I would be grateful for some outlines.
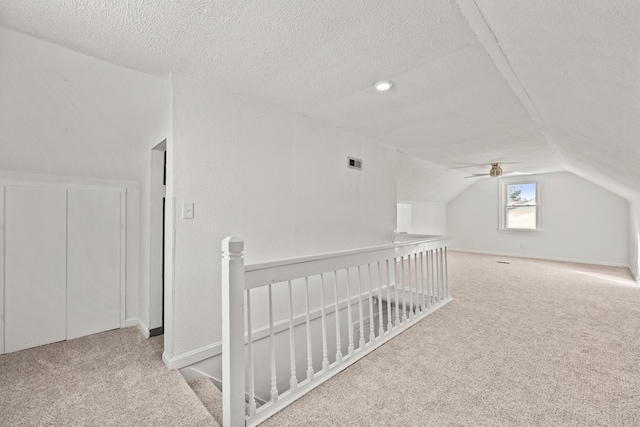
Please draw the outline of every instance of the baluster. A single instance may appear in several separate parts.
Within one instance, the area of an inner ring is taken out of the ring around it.
[[[335,313],[336,335],[336,362],[341,364],[342,360],[341,340],[340,327],[340,313],[338,295],[338,280],[337,271],[334,270],[335,285],[334,290],[335,290],[334,294],[335,302]]]
[[[431,293],[429,290],[429,251],[424,252],[424,284],[427,290],[427,293],[425,297],[425,305],[427,309],[428,310],[431,306]]]
[[[307,378],[309,381],[313,380],[314,376],[312,349],[311,325],[310,318],[310,309],[309,288],[308,277],[305,277],[305,286],[306,308],[306,324],[307,346]]]
[[[384,334],[383,309],[382,311],[382,291],[381,289],[382,285],[382,281],[380,261],[377,262],[378,272],[378,303],[379,325],[379,338],[382,338]]]
[[[438,296],[440,301],[444,300],[443,299],[442,290],[442,249],[438,248]]]
[[[441,253],[439,247],[436,251],[437,271],[437,278],[438,294],[438,298],[440,302],[442,299],[441,284],[442,286],[441,279]]]
[[[391,301],[391,282],[389,264],[389,259],[386,259],[387,284],[387,318],[388,322],[387,323],[387,331],[391,331],[393,328],[392,322]]]
[[[248,356],[249,362],[248,379],[249,387],[248,391],[249,395],[249,399],[247,411],[247,415],[252,416],[256,415],[257,404],[255,398],[254,362],[252,333],[251,310],[251,291],[250,289],[246,291],[246,320],[248,335]]]
[[[440,284],[440,257],[439,248],[435,249],[435,256],[434,267],[435,279],[434,283],[436,288],[436,293],[437,301],[439,302],[441,301]]]
[[[398,261],[397,263],[397,258],[394,257],[394,267],[395,289],[395,327],[396,327],[400,324],[399,305],[400,300],[399,299],[399,288],[397,267]]]
[[[425,290],[424,281],[424,266],[423,253],[421,250],[420,255],[420,287],[421,303],[420,308],[422,313],[426,311],[425,300],[425,295],[424,288]]]
[[[448,283],[448,272],[447,253],[447,249],[445,246],[444,251],[444,264],[445,284],[445,296],[446,298],[450,298]]]
[[[371,265],[369,262],[368,266],[369,276],[369,309],[370,327],[370,331],[369,342],[372,343],[375,339],[375,325],[373,307],[373,303],[372,276]]]
[[[405,255],[401,256],[401,272],[402,294],[402,323],[406,322],[407,320],[406,295],[404,272],[404,256]]]
[[[434,251],[434,259],[433,263],[434,275],[434,283],[433,281],[434,289],[434,295],[436,299],[437,303],[438,302],[440,301],[438,287],[438,253],[436,248]]]
[[[436,302],[435,288],[434,283],[435,278],[434,271],[434,265],[433,258],[434,254],[432,249],[429,255],[430,277],[431,299],[432,303]]]
[[[322,328],[323,350],[322,369],[326,372],[329,368],[327,341],[326,318],[325,307],[324,288],[324,273],[320,273],[321,281],[321,314]]]
[[[272,288],[272,284],[268,284],[269,302],[269,317],[270,339],[271,361],[271,379],[270,400],[275,403],[278,399],[277,381],[276,374],[276,364],[275,343],[274,330],[273,307]]]
[[[431,291],[429,291],[429,251],[424,252],[424,284],[427,289],[427,294],[425,298],[425,306],[428,310],[431,306]]]
[[[347,283],[347,299],[348,331],[348,354],[353,356],[354,350],[354,342],[353,331],[352,324],[353,326],[352,314],[352,310],[350,294],[350,277],[349,268],[346,269]]]
[[[418,253],[413,254],[413,277],[415,277],[413,282],[415,287],[414,293],[415,297],[415,304],[413,308],[413,312],[416,316],[420,311],[420,276],[418,268]]]
[[[414,292],[413,291],[412,284],[414,281],[414,275],[412,271],[411,254],[409,254],[408,257],[408,264],[409,286],[409,296],[410,300],[409,307],[409,317],[412,318],[414,317],[414,313],[413,296]]]
[[[289,318],[290,344],[290,369],[291,373],[290,384],[290,389],[293,394],[297,388],[296,363],[295,346],[295,327],[294,323],[293,302],[292,285],[291,280],[288,281],[289,301],[289,308],[290,314]]]
[[[365,343],[364,334],[363,311],[362,303],[361,270],[361,266],[358,266],[358,289],[359,295],[358,299],[359,311],[359,322],[360,326],[359,331],[359,349],[363,350]]]
[[[443,251],[441,247],[438,251],[438,278],[439,292],[440,300],[444,300],[444,284],[443,263]]]
[[[433,272],[432,270],[433,278],[433,295],[435,303],[439,302],[438,288],[437,277],[438,274],[437,269],[437,249],[434,249],[432,255],[432,264]]]

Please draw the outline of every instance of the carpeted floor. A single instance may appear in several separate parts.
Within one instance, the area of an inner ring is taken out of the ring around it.
[[[208,377],[202,377],[189,382],[189,385],[208,411],[214,418],[219,425],[222,425],[223,421],[222,398],[223,400],[222,393]]]
[[[179,372],[167,370],[161,360],[163,337],[157,337],[145,340],[136,328],[128,328],[34,348],[0,356],[0,426],[216,426],[217,424],[189,387]]]
[[[640,426],[640,290],[631,279],[627,269],[449,252],[450,291],[455,300],[265,422],[264,426],[587,426]]]
[[[625,269],[449,252],[449,288],[455,300],[265,422],[263,426],[633,426],[640,425],[640,293]],[[217,424],[177,371],[168,371],[161,362],[162,336],[144,341],[136,329],[129,328],[0,356],[0,426],[208,426]]]

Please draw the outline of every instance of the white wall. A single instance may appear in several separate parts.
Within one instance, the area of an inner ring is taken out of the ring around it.
[[[403,153],[398,151],[396,160],[397,178],[397,195],[399,201],[446,204],[472,184],[471,180],[459,179],[465,175],[459,170],[452,170]]]
[[[138,300],[138,323],[141,330],[147,337],[149,334],[150,312],[150,291],[149,287],[150,267],[150,226],[151,160],[151,147],[149,147],[147,158],[142,172],[140,188],[140,196],[139,243],[139,284],[137,300]]]
[[[404,215],[398,218],[397,229],[408,233],[434,235],[445,235],[447,230],[446,215],[446,207],[453,197],[459,194],[472,183],[468,180],[459,179],[462,175],[459,171],[451,170],[411,156],[398,152],[396,161],[397,179],[398,212]]]
[[[540,202],[544,233],[535,235],[520,233],[498,233],[499,180],[482,178],[447,205],[448,234],[453,237],[451,247],[455,249],[520,256],[535,257],[610,265],[627,266],[629,261],[629,207],[627,201],[571,173],[544,174]]]
[[[138,319],[139,305],[138,295],[139,291],[139,270],[140,224],[140,212],[139,208],[140,204],[140,191],[137,189],[128,189],[126,198],[127,202],[126,220],[127,234],[126,251],[127,251],[126,274],[126,319]]]
[[[149,325],[149,304],[148,271],[148,231],[144,232],[149,216],[148,193],[140,183],[146,175],[151,148],[170,135],[170,82],[168,78],[145,74],[90,57],[16,32],[0,28],[0,86],[2,94],[0,100],[0,169],[12,172],[13,176],[34,174],[63,183],[89,180],[122,183],[129,189],[127,199],[127,222],[132,226],[128,229],[127,256],[127,318],[129,324],[136,323],[139,318]]]
[[[404,219],[403,224],[400,223],[400,218],[398,218],[398,227],[402,227],[403,229],[398,228],[398,231],[403,231],[412,234],[437,235],[447,235],[447,225],[446,221],[447,215],[447,204],[441,203],[398,201],[398,212],[402,212]]]
[[[630,203],[630,212],[629,216],[630,222],[629,255],[629,263],[630,269],[636,280],[636,281],[640,282],[640,202]]]
[[[112,180],[138,181],[144,161],[148,139],[163,123],[166,78],[149,75],[118,66],[12,31],[0,28],[0,84],[2,96],[0,96],[0,170]]]
[[[171,325],[165,325],[165,337],[171,344],[165,346],[165,360],[170,359],[221,340],[220,295],[220,241],[228,235],[236,235],[245,240],[246,263],[251,263],[320,252],[388,243],[396,222],[396,190],[395,151],[310,121],[299,115],[270,104],[228,93],[221,89],[209,89],[190,79],[179,75],[173,78],[173,137],[168,162],[173,175],[166,191],[174,196],[178,216],[183,202],[194,202],[195,219],[175,218],[175,270],[171,296],[174,300]],[[348,155],[364,161],[363,171],[346,168]]]
[[[396,217],[397,219],[396,232],[409,233],[411,232],[412,218],[411,219],[412,211],[411,211],[412,207],[410,203],[398,203],[397,206]]]

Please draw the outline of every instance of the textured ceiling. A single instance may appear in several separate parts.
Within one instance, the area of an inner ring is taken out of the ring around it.
[[[526,89],[563,156],[567,169],[612,189],[630,198],[635,197],[640,189],[640,72],[640,2],[635,0],[580,1],[537,0],[533,2],[514,2],[499,0],[479,0],[482,11],[521,82]]]
[[[107,1],[81,0],[72,1],[0,0],[0,25],[123,66],[151,74],[183,73],[302,112],[334,127],[379,140],[425,162],[400,161],[407,169],[398,175],[401,180],[421,182],[434,171],[494,161],[517,162],[509,168],[524,172],[572,171],[628,197],[634,197],[640,185],[640,53],[640,3],[636,0],[601,1],[539,0],[528,2],[505,0],[317,1],[301,0],[284,2],[195,0],[187,2],[137,0]],[[458,192],[463,175],[487,171],[484,165],[446,173],[437,192]],[[396,86],[387,94],[375,93],[370,84],[382,78],[394,80]],[[415,198],[427,198],[417,186]]]

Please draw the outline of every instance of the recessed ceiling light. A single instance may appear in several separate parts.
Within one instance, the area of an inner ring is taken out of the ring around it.
[[[374,86],[377,91],[384,92],[389,90],[393,86],[393,82],[387,80],[383,80],[375,83]]]

